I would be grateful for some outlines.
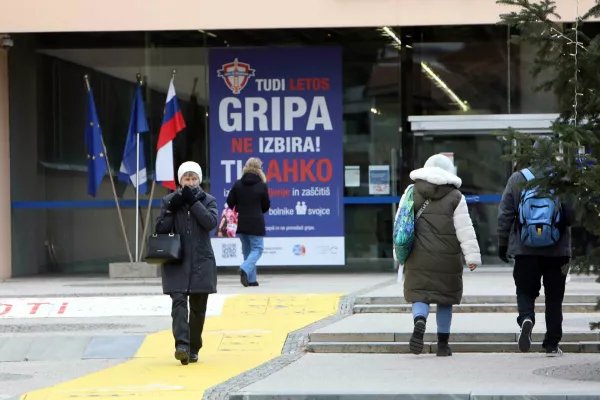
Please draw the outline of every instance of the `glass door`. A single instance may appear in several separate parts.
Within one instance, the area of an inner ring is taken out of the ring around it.
[[[415,135],[415,158],[417,166],[422,166],[429,157],[435,154],[443,153],[452,158],[457,169],[457,174],[462,180],[461,190],[467,199],[470,213],[481,249],[484,264],[490,265],[499,264],[497,257],[497,215],[498,205],[506,183],[512,172],[512,165],[501,157],[505,154],[506,143],[504,139],[495,135],[491,132],[481,133],[458,133],[429,132]]]

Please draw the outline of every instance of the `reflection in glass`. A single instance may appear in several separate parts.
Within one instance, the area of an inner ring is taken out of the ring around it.
[[[510,164],[501,158],[505,151],[505,144],[500,138],[490,134],[484,134],[456,135],[442,134],[417,137],[417,158],[419,165],[423,165],[427,158],[438,153],[452,153],[458,176],[462,179],[461,192],[466,196],[479,195],[495,195],[500,196],[503,192],[506,183],[512,172]],[[473,203],[468,206],[478,239],[484,263],[497,264],[497,235],[496,231],[498,203]]]

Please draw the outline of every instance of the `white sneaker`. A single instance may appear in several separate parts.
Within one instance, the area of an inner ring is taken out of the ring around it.
[[[522,322],[520,334],[518,340],[518,345],[521,352],[528,352],[530,349],[532,341],[532,335],[533,323],[530,318],[527,318]]]
[[[563,352],[559,346],[555,347],[557,348],[547,349],[546,350],[546,356],[549,357],[559,357],[563,356],[564,353]]]

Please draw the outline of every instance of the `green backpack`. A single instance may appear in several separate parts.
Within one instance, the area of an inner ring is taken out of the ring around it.
[[[406,261],[411,253],[414,242],[415,224],[426,208],[431,200],[426,200],[415,216],[414,209],[414,185],[410,185],[408,188],[400,205],[394,223],[393,241],[396,259],[402,266]]]

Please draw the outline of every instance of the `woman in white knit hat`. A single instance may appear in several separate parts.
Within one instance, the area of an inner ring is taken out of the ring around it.
[[[163,293],[171,295],[172,301],[173,334],[175,341],[175,358],[184,365],[198,361],[198,353],[202,346],[202,335],[209,293],[216,293],[217,279],[217,268],[211,244],[210,233],[217,225],[217,208],[216,199],[201,189],[202,171],[197,163],[189,161],[183,163],[178,170],[178,181],[180,186],[176,191],[162,198],[162,209],[156,225],[156,233],[163,234],[172,232],[180,235],[183,251],[183,256],[180,262],[162,264],[162,279]],[[188,320],[188,299],[189,301],[189,323]]]

